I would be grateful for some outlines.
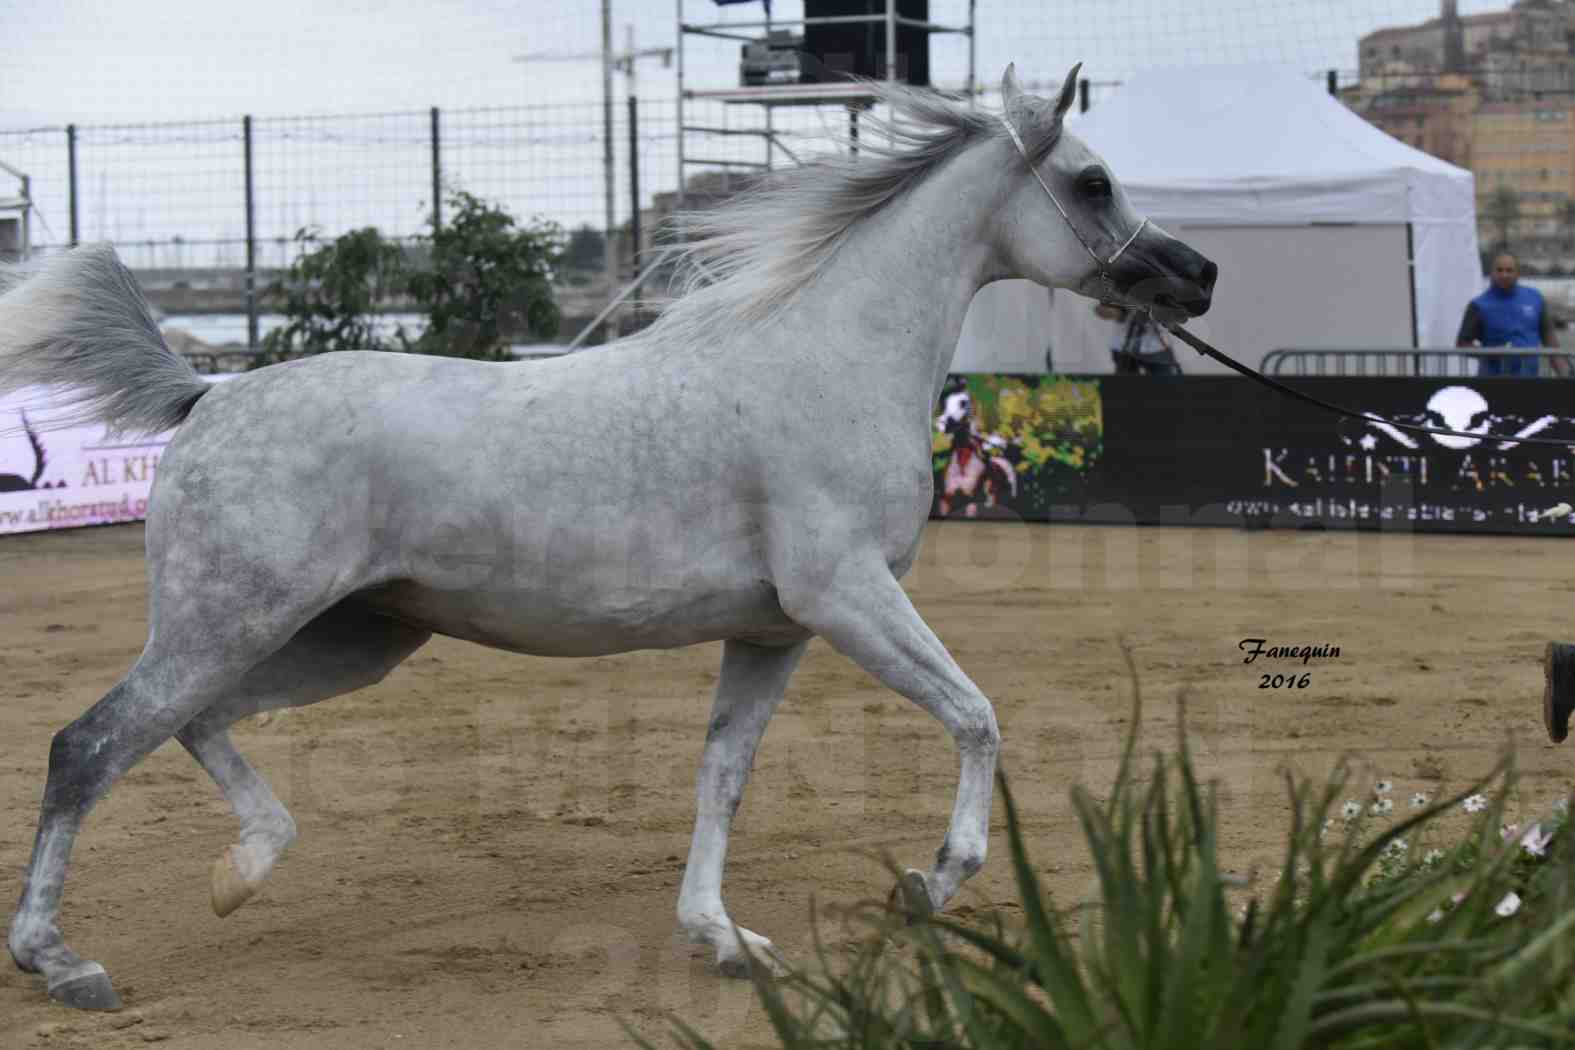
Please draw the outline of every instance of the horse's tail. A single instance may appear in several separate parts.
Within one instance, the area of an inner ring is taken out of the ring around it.
[[[82,246],[47,258],[42,264],[0,267],[0,396],[31,386],[52,388],[50,428],[102,420],[115,433],[158,433],[178,426],[209,387],[190,364],[168,347],[134,278],[107,243]]]

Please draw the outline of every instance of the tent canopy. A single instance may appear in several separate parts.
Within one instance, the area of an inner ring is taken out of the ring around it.
[[[1109,99],[1069,122],[1069,127],[1105,157],[1139,208],[1174,222],[1214,225],[1262,225],[1315,223],[1438,223],[1476,227],[1473,174],[1394,139],[1330,96],[1321,84],[1289,69],[1275,66],[1229,66],[1149,71],[1135,76]]]
[[[1473,175],[1394,139],[1331,97],[1322,85],[1289,68],[1257,65],[1152,70],[1137,75],[1087,113],[1068,118],[1068,127],[1104,158],[1139,212],[1172,229],[1247,227],[1381,226],[1410,230],[1414,255],[1417,332],[1421,346],[1452,346],[1465,304],[1484,287],[1479,260]],[[1327,310],[1339,310],[1332,287],[1302,289],[1303,294],[1324,300]],[[1283,344],[1320,345],[1316,332],[1287,332]],[[1374,242],[1352,235],[1353,247]],[[1243,229],[1238,244],[1253,237]]]

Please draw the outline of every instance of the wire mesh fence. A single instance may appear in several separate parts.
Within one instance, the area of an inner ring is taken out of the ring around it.
[[[47,250],[79,240],[111,240],[141,277],[232,290],[250,255],[259,273],[258,287],[298,255],[297,231],[314,229],[327,238],[369,225],[394,238],[418,238],[440,220],[445,194],[463,189],[525,221],[538,217],[619,242],[617,277],[633,275],[627,230],[638,216],[642,245],[650,246],[683,178],[727,186],[741,176],[807,159],[846,132],[850,112],[841,105],[772,107],[698,99],[686,100],[682,124],[716,129],[699,134],[680,128],[674,78],[642,65],[637,117],[622,96],[634,79],[614,78],[614,99],[521,105],[412,108],[391,112],[170,122],[111,123],[0,131],[0,160],[31,176],[32,244]],[[1312,78],[1354,85],[1362,40],[1377,27],[1420,23],[1438,10],[1436,0],[1228,0],[1182,17],[1161,0],[1113,0],[1094,16],[1067,6],[1013,0],[930,0],[929,19],[956,26],[978,13],[974,36],[938,34],[929,38],[932,84],[958,92],[974,71],[978,105],[997,107],[1000,70],[1015,58],[1025,89],[1050,94],[1073,61],[1087,60],[1081,104],[1097,107],[1113,95],[1125,76],[1151,65],[1267,60],[1297,63]],[[739,45],[680,33],[671,7],[619,3],[612,19],[642,45],[684,47],[687,87],[737,86]],[[597,13],[554,6],[550,21],[559,52],[513,56],[527,85],[556,83],[549,60],[587,58],[575,48],[596,45]],[[718,8],[702,0],[686,0],[688,19],[751,22],[762,16],[754,4]],[[805,15],[802,1],[777,0],[774,15],[788,21]],[[613,292],[605,273],[587,266],[596,288],[603,301]],[[1502,6],[1497,0],[1462,0],[1462,13]]]

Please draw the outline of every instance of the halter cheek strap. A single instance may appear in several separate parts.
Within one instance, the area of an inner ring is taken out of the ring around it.
[[[1119,248],[1107,259],[1101,259],[1072,222],[1067,212],[1034,165],[1022,140],[1012,123],[1004,115],[999,118],[1017,149],[1027,162],[1029,169],[1044,190],[1071,231],[1099,267],[1099,277],[1109,283],[1114,283],[1105,269],[1114,264],[1136,239],[1149,222],[1147,216]]]

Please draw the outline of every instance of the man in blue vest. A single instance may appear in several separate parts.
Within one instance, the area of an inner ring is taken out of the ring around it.
[[[1537,289],[1518,284],[1518,261],[1510,253],[1501,253],[1494,260],[1492,282],[1486,291],[1471,301],[1466,310],[1457,339],[1459,348],[1480,347],[1556,348],[1558,344],[1552,315]],[[1480,374],[1484,376],[1537,376],[1539,359],[1533,355],[1485,355],[1480,358]],[[1563,359],[1554,358],[1555,367],[1562,375],[1566,371]]]

